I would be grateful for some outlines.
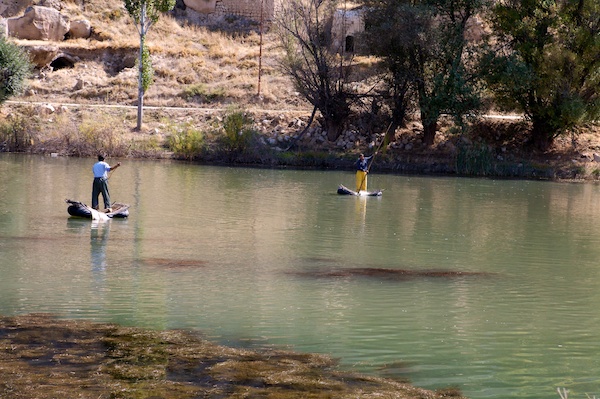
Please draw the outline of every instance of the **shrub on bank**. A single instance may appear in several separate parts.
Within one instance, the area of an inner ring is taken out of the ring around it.
[[[171,125],[167,128],[171,132],[167,138],[167,147],[173,152],[176,157],[188,160],[192,160],[197,158],[201,155],[205,148],[204,134],[194,127],[192,123],[188,122],[182,125]]]
[[[113,157],[121,157],[127,155],[128,150],[128,146],[121,135],[113,128],[117,122],[114,118],[97,118],[90,115],[84,118],[75,131],[66,134],[64,138],[70,142],[69,148],[73,151],[78,152],[78,155],[94,155],[101,152],[109,154]]]
[[[24,117],[17,115],[10,115],[4,120],[0,121],[0,150],[8,152],[22,152],[32,145],[32,139],[25,128],[26,124]]]
[[[238,107],[231,107],[226,112],[221,124],[216,126],[212,134],[214,138],[215,144],[213,148],[213,155],[223,160],[242,163],[254,162],[261,163],[260,159],[265,155],[260,153],[262,153],[261,145],[258,139],[258,133],[254,127],[254,121],[249,113]]]

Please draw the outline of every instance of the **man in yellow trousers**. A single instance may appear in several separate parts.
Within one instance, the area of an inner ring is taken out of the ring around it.
[[[368,166],[368,162],[373,156],[366,157],[361,153],[356,163],[356,192],[367,191],[367,182]]]

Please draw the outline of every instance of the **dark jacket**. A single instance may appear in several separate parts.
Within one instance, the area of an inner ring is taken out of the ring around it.
[[[356,170],[360,170],[366,172],[367,172],[368,168],[368,161],[373,157],[371,156],[367,157],[363,157],[365,158],[361,160],[360,158],[359,158],[356,163]]]

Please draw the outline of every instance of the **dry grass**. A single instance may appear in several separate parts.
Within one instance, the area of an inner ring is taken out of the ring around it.
[[[155,74],[154,83],[146,93],[144,101],[147,106],[221,107],[226,104],[235,103],[242,106],[252,106],[257,104],[260,45],[260,37],[256,32],[240,35],[231,35],[215,32],[170,15],[164,15],[151,28],[145,40],[150,50]],[[40,72],[30,83],[30,90],[17,100],[90,103],[105,103],[131,105],[137,104],[137,72],[135,66],[139,44],[139,37],[134,24],[119,0],[107,0],[101,4],[91,3],[66,2],[62,11],[66,15],[89,19],[93,23],[94,35],[89,41],[81,39],[51,44],[59,47],[64,53],[80,58],[74,67]],[[282,109],[305,109],[310,113],[310,106],[295,98],[290,102],[290,81],[276,69],[278,52],[275,38],[265,33],[262,51],[262,84],[266,89],[268,103]],[[188,87],[203,83],[209,92],[221,92],[219,96],[182,96]],[[21,46],[29,47],[49,44],[20,41]],[[84,88],[75,89],[80,81]]]

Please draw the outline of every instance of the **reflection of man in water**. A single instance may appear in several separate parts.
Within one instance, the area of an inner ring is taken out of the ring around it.
[[[98,221],[93,221],[92,224],[90,237],[91,251],[91,257],[92,271],[95,273],[100,272],[104,272],[106,267],[106,246],[108,239],[108,235],[110,224],[110,222],[106,223],[98,223]]]

